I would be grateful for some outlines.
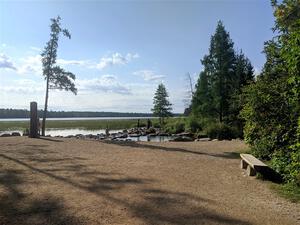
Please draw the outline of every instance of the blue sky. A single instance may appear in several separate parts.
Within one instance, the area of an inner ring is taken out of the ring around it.
[[[72,35],[71,41],[62,37],[59,42],[58,57],[58,63],[64,68],[76,74],[76,84],[78,88],[78,96],[62,91],[50,91],[49,108],[53,110],[76,110],[138,112],[150,112],[154,92],[160,82],[165,84],[169,93],[174,112],[183,112],[187,86],[184,75],[188,72],[193,76],[195,83],[202,68],[200,61],[207,52],[211,36],[214,32],[218,20],[222,20],[234,43],[236,51],[242,49],[245,54],[251,61],[256,71],[260,71],[265,61],[262,51],[264,42],[272,38],[273,34],[271,29],[274,23],[270,1],[253,0],[169,1],[128,1],[6,1],[0,0],[0,108],[29,108],[29,101],[37,101],[39,107],[43,107],[45,83],[41,74],[40,53],[49,38],[50,18],[61,15],[63,27],[68,28]]]

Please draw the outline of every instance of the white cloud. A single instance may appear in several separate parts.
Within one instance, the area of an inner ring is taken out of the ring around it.
[[[101,69],[103,69],[110,66],[119,65],[123,65],[127,64],[134,59],[139,58],[139,56],[136,52],[135,54],[129,53],[125,55],[119,54],[121,53],[115,52],[117,53],[114,53],[110,56],[103,57],[101,58],[99,63],[97,65],[96,63],[96,68]]]
[[[0,87],[0,91],[2,92],[18,94],[35,94],[40,93],[44,91],[44,83],[42,82],[38,82],[33,80],[27,79],[18,79],[20,80],[15,80],[11,82],[11,85],[1,86]]]
[[[145,81],[162,81],[165,77],[165,75],[160,74],[156,74],[154,71],[150,70],[139,70],[141,71],[137,71],[132,74],[142,77]]]
[[[74,65],[85,66],[90,64],[88,60],[69,60],[61,59],[57,59],[57,63],[61,65]]]
[[[41,57],[40,55],[36,55],[34,56],[27,56],[26,58],[22,58],[21,61],[21,66],[18,67],[18,73],[21,74],[34,74],[41,75],[42,73],[42,68]]]
[[[99,78],[88,79],[82,80],[76,80],[76,84],[78,89],[78,92],[82,91],[87,92],[107,92],[112,93],[129,95],[131,94],[131,90],[127,87],[119,82],[116,76],[112,75],[104,75]]]
[[[16,70],[16,68],[12,61],[11,61],[9,57],[2,53],[0,53],[0,68]]]

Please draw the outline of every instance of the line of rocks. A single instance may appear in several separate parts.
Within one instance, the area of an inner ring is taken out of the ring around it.
[[[177,134],[171,134],[163,132],[159,129],[152,127],[148,129],[144,128],[136,128],[126,129],[121,132],[103,134],[105,133],[95,134],[86,134],[88,135],[80,134],[64,136],[58,135],[52,137],[61,138],[66,138],[87,139],[102,140],[133,141],[129,138],[137,138],[143,136],[148,136],[149,138],[154,137],[170,137],[169,141],[178,142],[204,141],[218,141],[218,139],[211,139],[205,136],[200,136],[197,138],[195,138],[193,133],[188,132],[184,132]],[[4,133],[0,134],[0,137],[10,137],[21,136],[21,132],[13,132],[11,133]],[[46,137],[51,137],[51,135],[47,135]],[[25,135],[26,137],[26,134],[22,134]]]

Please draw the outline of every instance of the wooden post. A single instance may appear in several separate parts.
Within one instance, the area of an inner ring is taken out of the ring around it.
[[[31,102],[30,105],[30,130],[29,137],[34,138],[38,138],[39,134],[38,136],[38,128],[39,130],[38,126],[39,120],[38,122],[37,107],[37,103],[35,102]]]

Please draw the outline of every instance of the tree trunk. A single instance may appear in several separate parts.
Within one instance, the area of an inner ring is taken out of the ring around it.
[[[46,91],[45,102],[43,115],[42,130],[42,136],[45,136],[45,132],[46,118],[47,112],[48,100],[49,84],[49,75],[47,76],[46,87]]]

